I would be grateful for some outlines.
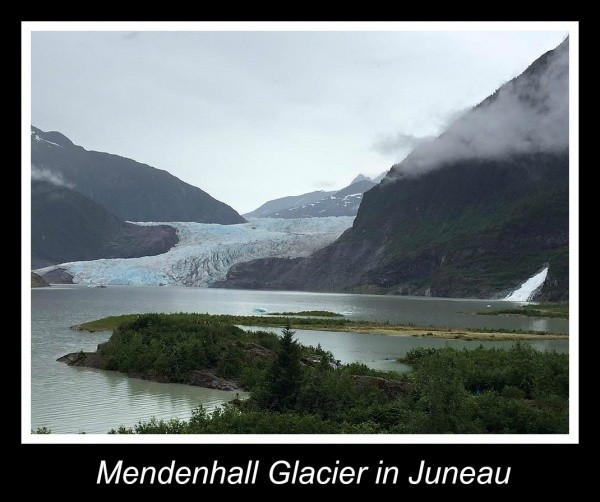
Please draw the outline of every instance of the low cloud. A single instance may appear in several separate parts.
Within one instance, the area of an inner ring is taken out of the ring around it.
[[[456,109],[449,112],[442,116],[440,121],[441,123],[440,129],[444,129],[450,126],[459,119],[468,113],[472,108],[459,108],[461,109]]]
[[[498,158],[509,155],[542,152],[562,151],[568,148],[569,139],[568,128],[568,68],[568,39],[552,53],[545,61],[504,85],[492,96],[456,120],[435,140],[417,144],[412,152],[394,170],[402,176],[419,175],[446,164],[462,160]],[[410,144],[410,136],[400,133],[395,144],[400,145],[405,137],[409,138],[405,145]],[[390,142],[381,145],[392,147],[394,143]]]
[[[372,148],[377,152],[384,155],[407,153],[412,150],[417,146],[427,141],[430,141],[433,137],[429,136],[421,137],[416,136],[402,132],[399,132],[395,134],[382,135],[373,143]]]
[[[55,173],[45,168],[42,168],[32,165],[31,170],[31,177],[32,181],[43,181],[48,182],[54,185],[68,188],[73,189],[74,185],[63,178],[59,173]]]
[[[312,188],[323,189],[327,189],[332,188],[336,186],[334,182],[330,180],[320,180],[322,181],[317,181],[312,183],[311,186]]]

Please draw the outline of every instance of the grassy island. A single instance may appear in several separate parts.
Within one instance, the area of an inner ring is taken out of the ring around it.
[[[289,322],[294,329],[301,329],[331,331],[344,331],[369,334],[378,334],[398,336],[421,336],[468,340],[516,340],[567,339],[569,335],[530,331],[519,331],[467,328],[422,327],[411,325],[405,325],[373,321],[359,321],[351,320],[341,317],[313,317],[309,316],[287,317],[273,315],[245,316],[202,314],[172,314],[176,315],[188,315],[212,322],[223,322],[240,326],[275,327],[284,327]],[[105,331],[111,331],[123,322],[132,321],[140,317],[139,313],[119,316],[112,316],[72,326],[73,329],[92,332]]]
[[[343,314],[328,311],[314,310],[309,311],[291,312],[271,313],[267,313],[267,315],[293,317],[297,316],[306,317],[344,317]]]
[[[151,420],[139,423],[133,428],[118,427],[112,433],[379,433],[568,433],[568,355],[554,352],[539,352],[518,341],[511,349],[479,349],[458,351],[450,348],[412,350],[402,359],[412,367],[408,373],[375,371],[362,364],[339,364],[331,353],[319,348],[303,346],[296,341],[289,324],[283,328],[281,336],[265,332],[246,332],[223,317],[198,314],[148,314],[105,319],[88,326],[105,329],[110,325],[114,332],[107,342],[100,344],[96,353],[74,353],[60,359],[74,365],[101,367],[161,381],[180,382],[206,386],[216,380],[250,391],[250,397],[242,401],[236,399],[229,405],[210,414],[202,409],[195,410],[190,420]]]

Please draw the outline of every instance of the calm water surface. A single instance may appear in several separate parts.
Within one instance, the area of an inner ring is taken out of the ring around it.
[[[130,426],[154,416],[158,418],[189,418],[192,409],[200,405],[211,410],[236,396],[234,392],[212,390],[177,384],[164,384],[129,378],[116,372],[70,367],[55,360],[68,352],[95,350],[97,344],[107,339],[110,334],[78,332],[68,329],[71,325],[111,315],[148,312],[202,312],[244,315],[253,315],[256,307],[272,312],[310,310],[326,310],[345,313],[349,319],[375,320],[421,325],[538,330],[560,333],[568,333],[568,321],[563,319],[537,319],[522,317],[480,316],[473,314],[478,311],[509,308],[516,305],[509,302],[293,292],[276,292],[170,287],[143,287],[119,286],[104,288],[91,288],[76,286],[54,286],[50,288],[32,290],[31,377],[32,427],[48,426],[54,433],[104,433],[120,425]],[[343,362],[359,361],[377,369],[406,369],[394,360],[417,346],[442,347],[510,346],[512,342],[472,342],[423,338],[298,330],[297,337],[303,343],[315,345],[319,343]],[[564,352],[568,351],[568,342],[560,339],[533,343],[540,350],[553,349]]]

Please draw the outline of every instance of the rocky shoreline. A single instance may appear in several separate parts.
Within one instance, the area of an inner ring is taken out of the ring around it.
[[[238,391],[242,392],[248,390],[239,385],[236,381],[222,378],[217,376],[212,369],[204,369],[200,370],[193,370],[189,372],[184,382],[173,382],[166,376],[151,372],[143,373],[127,373],[128,377],[153,381],[161,383],[183,383],[189,385],[206,388],[227,391]],[[81,351],[67,354],[58,358],[57,361],[72,366],[100,369],[107,370],[107,359],[97,352],[85,352]]]

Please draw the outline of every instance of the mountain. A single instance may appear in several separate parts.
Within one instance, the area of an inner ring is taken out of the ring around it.
[[[31,229],[32,269],[70,261],[104,258],[135,257],[160,254],[167,251],[177,243],[178,239],[176,231],[173,227],[165,225],[149,226],[141,226],[124,222],[106,210],[103,206],[67,187],[43,180],[32,180]]]
[[[362,174],[359,174],[352,180],[350,184],[352,184],[356,183],[360,181],[372,181],[370,178]]]
[[[377,184],[383,180],[387,173],[387,171],[385,171],[374,177],[369,177],[362,174],[360,174],[354,178],[351,184],[355,183],[359,181],[368,180],[374,183],[375,184]]]
[[[247,218],[258,217],[256,218],[277,217],[275,215],[290,208],[301,206],[318,201],[334,194],[336,191],[326,191],[320,190],[296,196],[288,196],[272,200],[265,203],[253,211],[242,215]]]
[[[278,260],[269,259],[238,264],[231,268],[223,285],[229,287],[360,292],[482,298],[504,297],[528,279],[548,267],[547,277],[535,299],[560,300],[568,298],[569,172],[568,145],[568,38],[558,48],[543,55],[522,73],[459,119],[437,138],[418,147],[401,163],[392,167],[383,181],[365,194],[353,226],[331,245],[316,252],[306,259]]]
[[[257,217],[284,218],[288,219],[322,217],[337,216],[355,216],[358,210],[364,192],[375,186],[374,182],[360,174],[349,186],[337,191],[329,192],[318,191],[298,196],[286,197],[267,202],[253,212],[245,214],[246,217]]]
[[[233,224],[245,222],[245,219],[229,206],[215,199],[205,192],[180,180],[166,171],[154,168],[127,158],[107,153],[86,150],[80,146],[74,145],[70,139],[58,132],[45,132],[35,127],[31,127],[32,172],[34,177],[48,178],[55,177],[67,183],[76,191],[100,204],[120,219],[130,221],[192,221],[208,223]]]

